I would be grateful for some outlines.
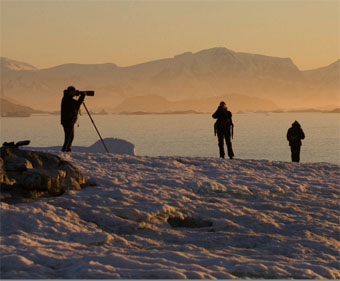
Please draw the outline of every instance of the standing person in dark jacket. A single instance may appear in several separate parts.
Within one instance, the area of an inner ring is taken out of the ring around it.
[[[64,143],[62,149],[62,150],[67,152],[71,151],[71,147],[74,137],[74,126],[77,120],[79,109],[85,97],[85,94],[78,94],[76,90],[73,86],[70,86],[64,91],[64,95],[62,99],[61,106],[61,123],[64,129],[65,135]],[[74,99],[75,95],[80,95],[78,99]]]
[[[216,111],[212,116],[213,118],[217,120],[214,126],[215,132],[215,136],[217,132],[218,140],[218,142],[220,157],[223,158],[225,157],[224,146],[224,139],[225,139],[227,147],[228,153],[229,158],[231,159],[235,156],[234,155],[232,148],[231,140],[233,127],[234,126],[232,120],[232,114],[231,112],[227,110],[226,103],[222,101]]]
[[[302,144],[301,140],[305,138],[304,132],[303,131],[300,125],[296,120],[292,125],[291,128],[288,129],[287,134],[287,139],[289,142],[289,143],[291,150],[291,156],[292,162],[299,162],[300,160],[300,149]]]

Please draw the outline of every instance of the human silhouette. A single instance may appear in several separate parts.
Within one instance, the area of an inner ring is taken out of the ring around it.
[[[305,135],[298,121],[295,121],[289,129],[288,128],[287,135],[287,140],[289,141],[289,145],[291,149],[291,156],[292,162],[299,162],[300,160],[300,151],[302,143],[301,140],[305,138]]]
[[[71,151],[71,147],[74,137],[74,125],[77,120],[79,109],[81,105],[85,98],[85,94],[83,93],[79,94],[73,86],[69,86],[64,92],[61,104],[61,123],[64,129],[65,137],[63,146],[61,150],[67,152]],[[78,99],[74,99],[74,97],[79,95]]]
[[[218,141],[219,153],[221,158],[225,158],[224,145],[224,139],[227,145],[228,155],[231,160],[234,156],[234,155],[231,142],[231,138],[233,134],[233,129],[232,114],[231,112],[227,110],[226,103],[222,100],[216,111],[212,116],[215,119],[217,119],[214,126],[215,134],[215,136],[217,132]]]

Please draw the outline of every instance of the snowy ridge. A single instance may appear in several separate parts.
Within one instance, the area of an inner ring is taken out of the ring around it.
[[[104,278],[181,279],[284,278],[340,278],[339,261],[339,194],[340,166],[326,163],[301,164],[260,160],[224,160],[215,158],[163,157],[148,157],[93,153],[70,153],[52,152],[73,163],[98,184],[77,192],[73,191],[57,198],[42,198],[33,203],[12,205],[1,203],[2,224],[1,239],[1,278],[51,278],[55,279],[82,278]]]
[[[27,63],[21,62],[14,60],[9,59],[4,57],[0,57],[0,61],[1,69],[2,71],[7,70],[19,71],[24,70],[38,70],[37,68]]]

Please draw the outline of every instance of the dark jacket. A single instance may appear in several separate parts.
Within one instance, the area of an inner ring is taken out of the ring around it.
[[[305,138],[305,135],[300,125],[296,120],[292,125],[292,127],[288,129],[287,134],[287,136],[286,136],[290,146],[301,146],[302,144],[301,140]]]
[[[224,106],[219,106],[215,113],[211,116],[215,119],[217,119],[216,124],[215,122],[215,127],[217,130],[221,130],[230,129],[230,126],[233,126],[232,117],[232,113],[226,109],[228,108]]]
[[[64,125],[74,125],[77,120],[79,109],[83,101],[84,101],[85,95],[80,95],[80,97],[76,100],[72,98],[72,96],[66,94],[65,96],[65,93],[61,103],[61,124]]]

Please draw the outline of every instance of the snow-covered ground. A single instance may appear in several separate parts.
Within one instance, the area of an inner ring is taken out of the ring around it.
[[[217,158],[155,157],[78,152],[66,153],[52,152],[70,161],[80,168],[86,176],[98,184],[79,191],[73,191],[58,197],[40,199],[32,203],[12,205],[1,203],[1,278],[48,278],[59,279],[76,278],[97,279],[106,278],[181,279],[284,278],[340,278],[339,259],[339,196],[340,166],[326,163],[302,164],[261,160],[224,160]]]

